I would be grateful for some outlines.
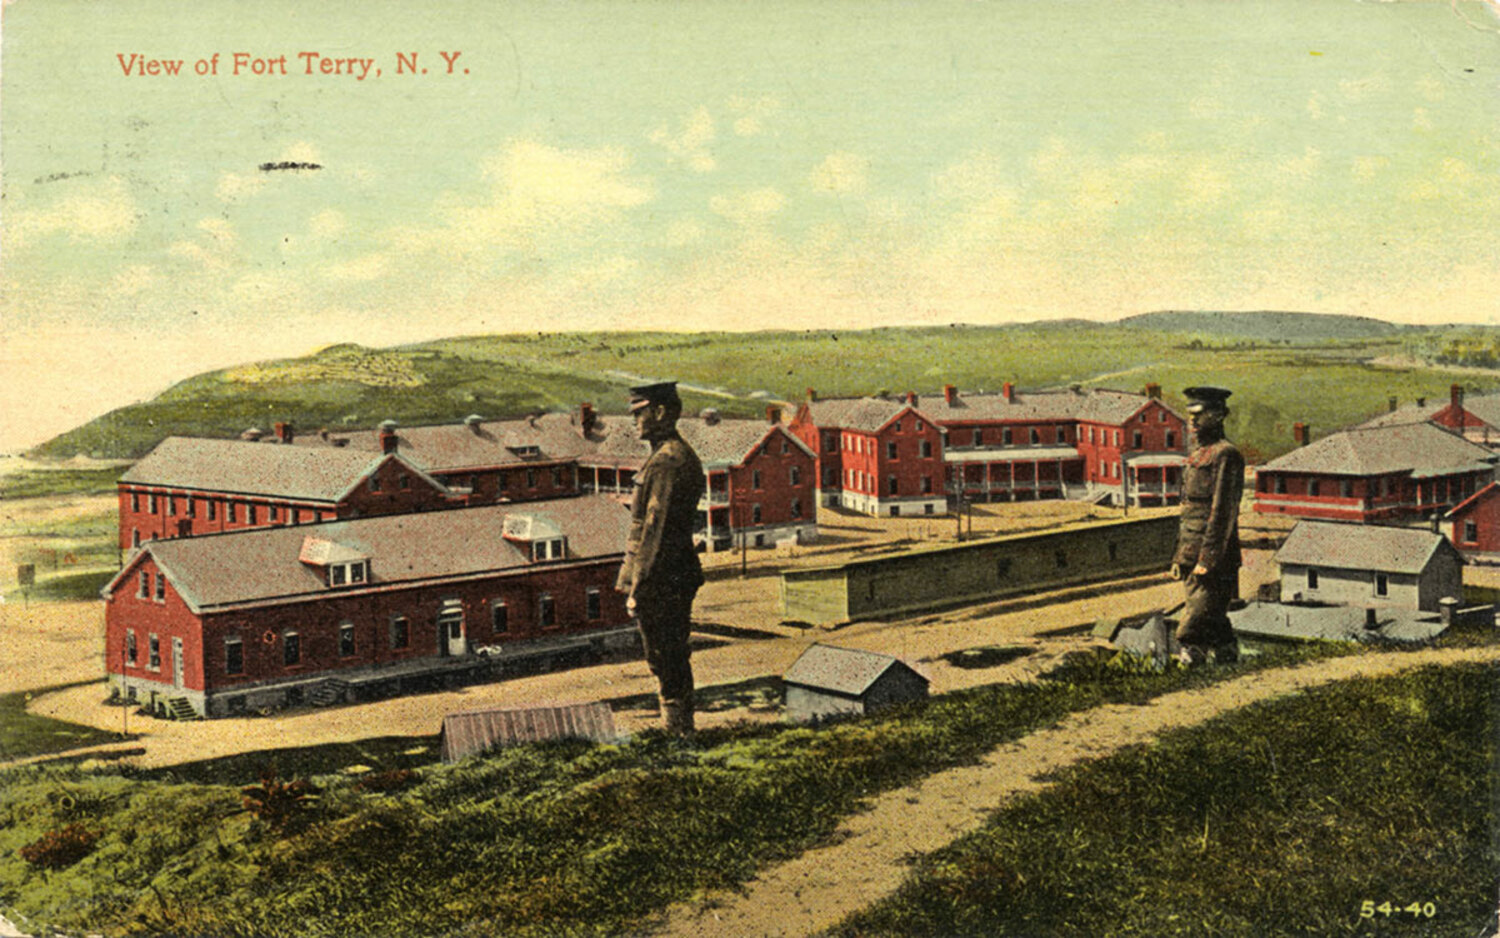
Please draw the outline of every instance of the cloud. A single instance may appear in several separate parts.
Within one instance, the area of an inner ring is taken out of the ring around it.
[[[809,183],[814,190],[841,194],[862,192],[866,188],[869,161],[863,157],[849,152],[836,152],[826,157],[811,173]]]
[[[71,241],[115,242],[123,239],[135,231],[140,213],[136,202],[123,178],[112,176],[106,179],[81,184],[49,206],[42,208],[17,208],[8,220],[8,237],[12,247],[22,246],[38,238],[53,235],[64,235]]]
[[[649,139],[664,148],[678,161],[686,165],[695,172],[706,173],[716,169],[716,161],[710,147],[716,136],[714,121],[706,107],[699,107],[684,122],[678,133],[674,135],[666,127],[660,127],[649,134]]]
[[[736,96],[729,100],[727,107],[731,113],[737,115],[732,122],[732,127],[735,134],[744,137],[756,136],[765,131],[765,120],[779,112],[781,105],[778,99],[772,96],[764,96],[753,99]]]
[[[741,192],[731,196],[718,196],[710,199],[710,207],[712,211],[742,226],[749,226],[764,222],[784,208],[787,200],[775,187],[765,187],[758,189]]]
[[[108,292],[114,296],[126,297],[136,295],[154,286],[158,281],[154,269],[147,265],[130,265],[119,271],[109,285]]]
[[[233,203],[242,201],[259,191],[265,184],[265,178],[263,174],[254,173],[250,174],[226,173],[220,177],[214,193],[220,201]]]

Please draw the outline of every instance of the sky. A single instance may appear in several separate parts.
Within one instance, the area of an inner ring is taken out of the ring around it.
[[[1500,299],[1500,6],[1493,0],[1172,2],[797,0],[357,3],[8,0],[0,16],[0,326],[0,452],[23,448],[210,367],[307,353],[337,341],[379,346],[457,334],[634,328],[696,331],[1116,318],[1161,309],[1275,309],[1368,315],[1404,323],[1496,322]]]

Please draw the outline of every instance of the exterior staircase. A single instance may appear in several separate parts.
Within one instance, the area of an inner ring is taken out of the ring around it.
[[[167,714],[170,719],[188,721],[201,720],[200,716],[185,697],[172,697],[167,702]]]
[[[347,697],[347,693],[351,685],[347,682],[336,678],[331,678],[319,682],[309,694],[308,701],[312,706],[324,707],[345,701]]]

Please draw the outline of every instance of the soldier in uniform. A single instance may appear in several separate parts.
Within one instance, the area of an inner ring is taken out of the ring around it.
[[[683,407],[674,382],[668,382],[632,388],[631,407],[639,437],[649,443],[652,452],[635,479],[625,557],[615,588],[627,596],[627,609],[637,617],[648,665],[658,680],[663,721],[667,731],[684,736],[694,730],[694,694],[689,645],[692,602],[704,579],[693,541],[693,528],[705,483],[702,465],[692,448],[677,434],[676,424]]]
[[[1220,664],[1238,660],[1237,644],[1227,614],[1230,603],[1238,596],[1238,574],[1242,562],[1237,527],[1244,475],[1244,459],[1234,444],[1224,438],[1223,424],[1228,412],[1226,400],[1232,392],[1218,387],[1199,386],[1185,389],[1196,446],[1189,457],[1183,480],[1183,499],[1178,542],[1171,567],[1172,577],[1184,581],[1186,598],[1182,621],[1176,634],[1181,647],[1180,659],[1189,666],[1206,662],[1211,654]]]

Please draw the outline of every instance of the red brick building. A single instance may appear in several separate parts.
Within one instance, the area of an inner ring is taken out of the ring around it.
[[[1465,555],[1500,555],[1500,483],[1491,482],[1457,505],[1445,516],[1450,541]]]
[[[1254,511],[1305,518],[1377,523],[1400,523],[1446,513],[1490,482],[1495,472],[1496,453],[1434,423],[1421,422],[1365,427],[1339,432],[1299,447],[1257,468]],[[1302,428],[1300,442],[1307,440]]]
[[[462,499],[397,451],[369,452],[331,448],[312,449],[269,442],[168,437],[122,476],[117,486],[119,505],[119,547],[132,548],[151,540],[378,515],[416,512],[462,505]]]
[[[695,418],[684,418],[678,422],[679,433],[696,452],[704,466],[708,485],[700,507],[698,532],[706,551],[724,550],[738,543],[760,547],[788,540],[804,543],[817,539],[816,459],[811,449],[779,422],[780,412],[771,407],[767,421],[722,419],[712,409]]]
[[[1500,394],[1469,395],[1461,385],[1450,385],[1449,399],[1430,401],[1420,398],[1416,403],[1398,408],[1393,397],[1391,410],[1361,424],[1360,428],[1375,428],[1420,422],[1429,422],[1453,430],[1473,442],[1493,448],[1500,447]]]
[[[999,394],[961,394],[954,385],[945,385],[942,396],[924,405],[924,410],[947,432],[944,450],[948,491],[972,501],[1011,501],[1053,498],[1108,498],[1116,504],[1175,504],[1180,498],[1181,469],[1185,462],[1188,432],[1185,420],[1161,402],[1159,385],[1146,385],[1145,394],[1076,387],[1067,390],[1023,392],[1007,381]]]
[[[495,661],[631,644],[635,634],[615,586],[629,515],[613,498],[586,497],[401,516],[392,516],[146,542],[102,592],[106,603],[106,670],[114,690],[153,709],[181,715],[221,716],[246,710],[380,696],[434,680],[485,672]]]
[[[788,427],[818,457],[817,498],[823,505],[836,505],[870,515],[930,515],[946,510],[942,431],[920,407],[916,394],[910,393],[898,400],[871,398],[819,400],[811,389]]]

